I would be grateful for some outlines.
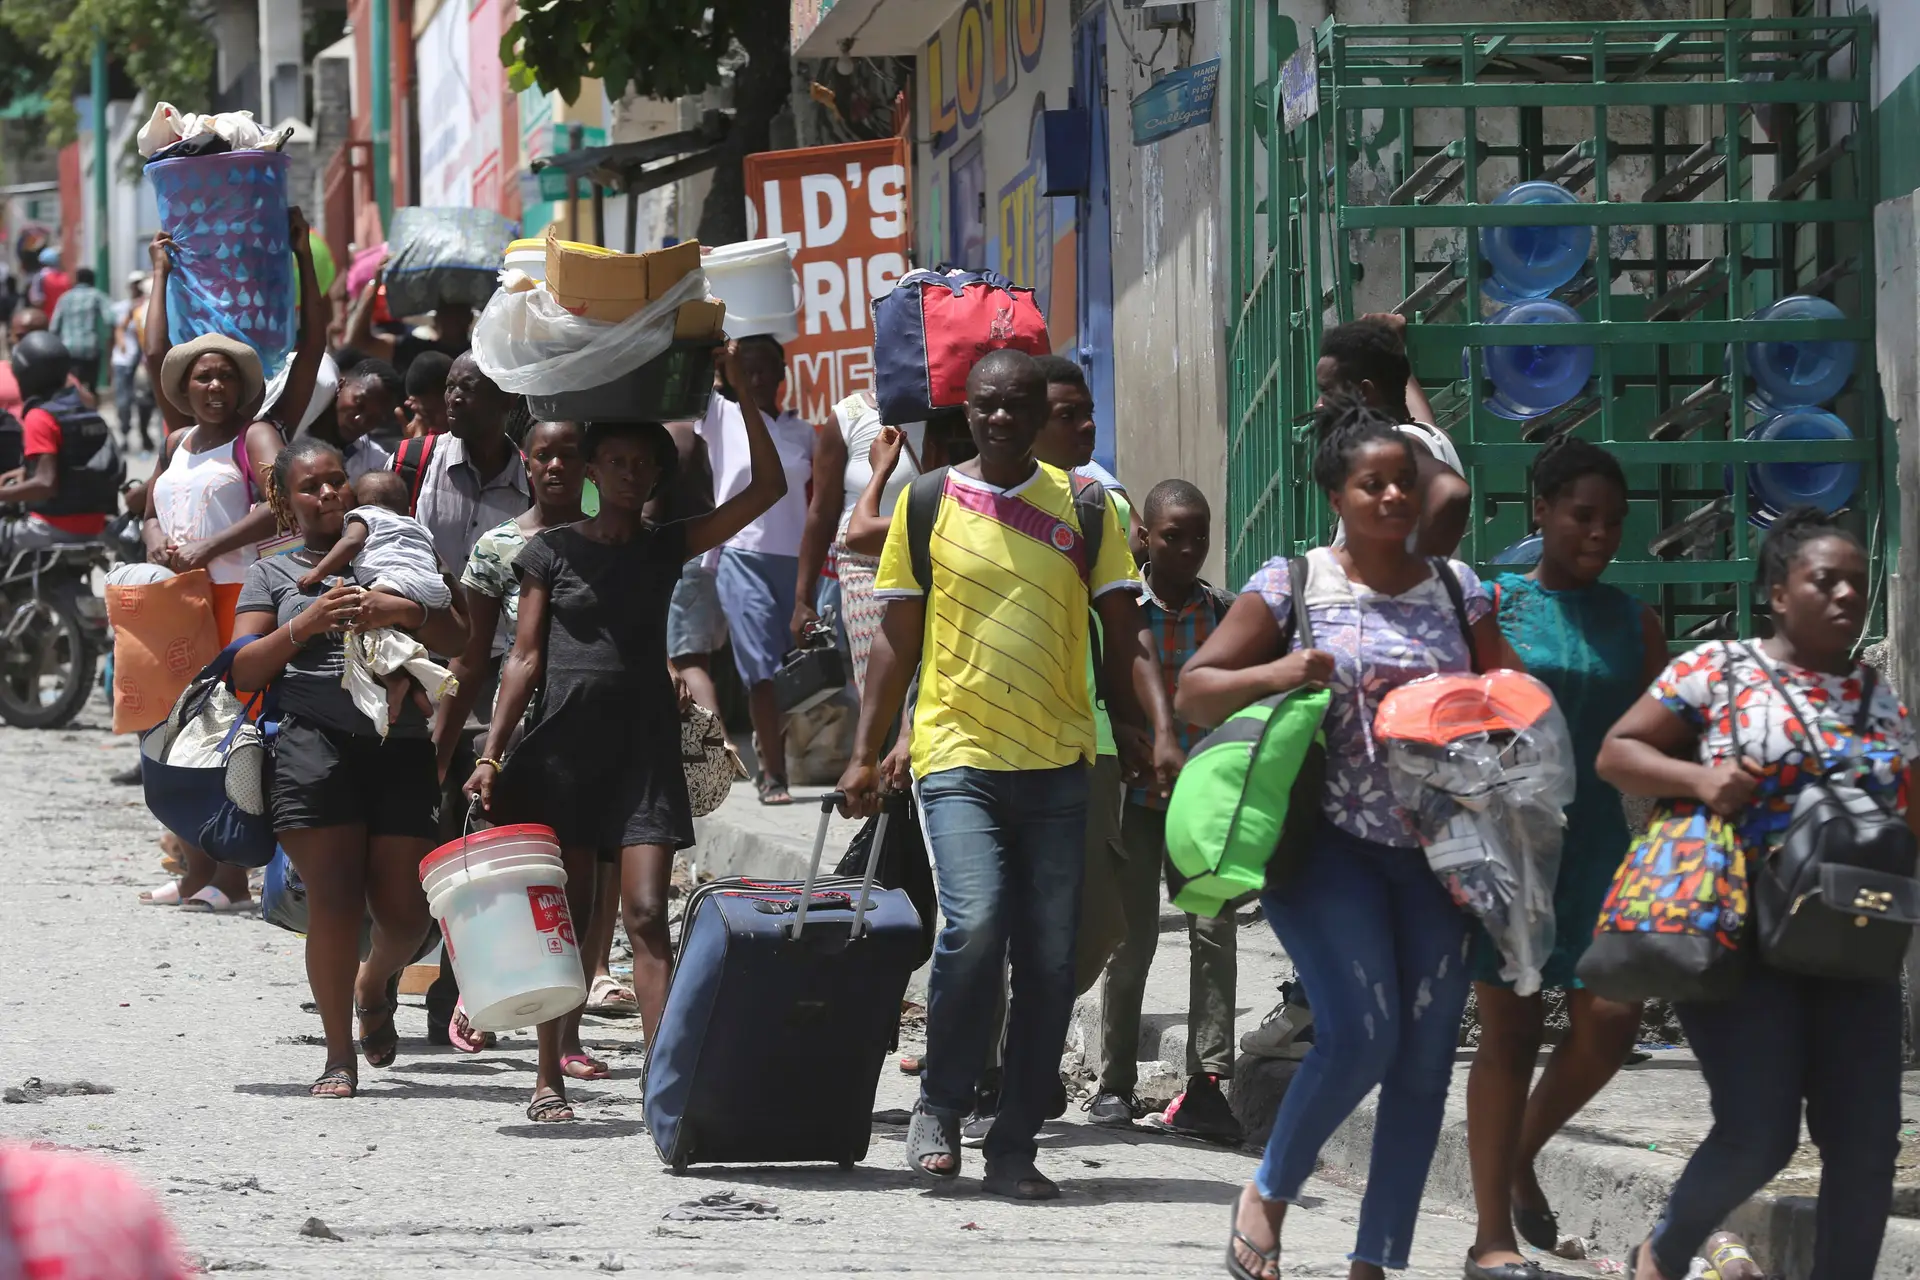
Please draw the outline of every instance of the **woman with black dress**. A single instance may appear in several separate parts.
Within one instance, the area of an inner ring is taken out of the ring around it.
[[[602,849],[620,851],[623,918],[634,949],[634,983],[647,1038],[657,1032],[668,984],[670,957],[666,917],[673,853],[693,843],[692,817],[680,755],[679,698],[665,652],[668,604],[684,563],[720,545],[783,497],[787,486],[777,449],[757,406],[742,402],[752,472],[746,488],[710,512],[660,526],[642,516],[649,497],[671,481],[677,454],[671,436],[658,423],[592,423],[585,436],[588,475],[600,492],[599,514],[576,524],[545,530],[529,538],[515,564],[521,594],[514,647],[505,661],[486,744],[466,789],[500,820],[541,822],[554,828],[562,846],[570,911],[578,923],[592,919],[596,861]],[[561,1053],[563,1033],[579,1014],[540,1026],[538,1074],[527,1117],[537,1122],[571,1120]],[[503,767],[507,743],[530,703],[536,708],[530,726]],[[729,376],[736,376],[737,344],[729,344],[724,358]]]

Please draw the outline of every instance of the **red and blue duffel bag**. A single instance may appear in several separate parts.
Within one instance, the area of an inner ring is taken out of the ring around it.
[[[898,280],[893,289],[873,302],[875,392],[881,420],[892,425],[924,421],[935,411],[964,405],[966,379],[974,364],[991,349],[1012,348],[1038,356],[1052,351],[1045,320],[1030,289],[1017,286],[997,272],[944,268],[912,270]]]

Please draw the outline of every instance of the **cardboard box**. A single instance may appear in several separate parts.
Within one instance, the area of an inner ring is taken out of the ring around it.
[[[700,263],[699,245],[691,241],[666,249],[637,254],[618,253],[595,246],[562,241],[550,232],[547,240],[546,285],[559,303],[573,314],[592,320],[618,323],[666,293]]]
[[[718,339],[724,330],[726,312],[724,303],[718,300],[702,300],[683,303],[677,311],[674,338],[678,340]]]

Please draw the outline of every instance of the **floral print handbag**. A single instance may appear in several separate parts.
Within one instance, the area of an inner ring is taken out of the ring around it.
[[[1602,907],[1593,942],[1580,961],[1576,972],[1583,985],[1600,997],[1630,1004],[1653,998],[1684,1002],[1724,999],[1741,983],[1745,965],[1744,935],[1749,917],[1749,860],[1732,823],[1697,801],[1668,800],[1657,803],[1647,828],[1631,845]]]
[[[734,782],[747,777],[748,773],[735,748],[728,738],[718,716],[699,703],[691,703],[681,716],[682,759],[692,813],[696,818],[710,814],[724,802]]]

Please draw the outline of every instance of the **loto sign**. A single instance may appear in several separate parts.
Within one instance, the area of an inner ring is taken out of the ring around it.
[[[799,337],[786,345],[789,363],[785,405],[813,423],[826,423],[833,405],[848,394],[872,388],[871,301],[890,290],[907,268],[909,228],[909,190],[904,139],[892,139],[755,154],[744,158],[749,238],[782,236],[789,242],[797,284]]]

